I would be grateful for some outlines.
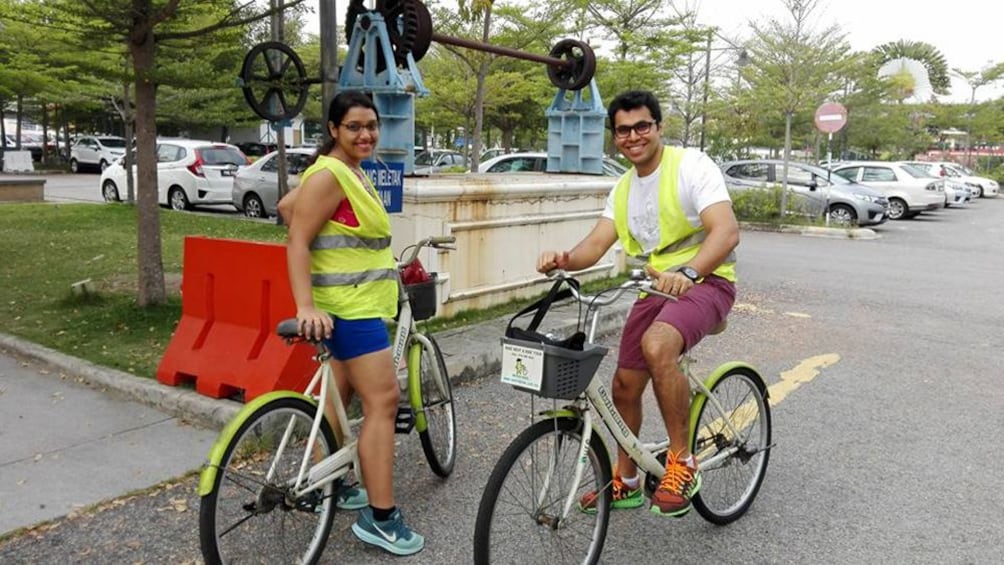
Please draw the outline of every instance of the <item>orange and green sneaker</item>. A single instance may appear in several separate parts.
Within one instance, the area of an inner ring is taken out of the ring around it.
[[[640,482],[638,488],[632,489],[623,482],[620,476],[615,475],[612,486],[613,499],[610,506],[614,509],[631,509],[640,507],[644,504],[644,500]],[[583,513],[590,514],[596,514],[595,502],[598,494],[594,491],[584,495],[579,502],[579,508]]]
[[[650,510],[654,514],[663,516],[682,517],[691,509],[691,499],[699,490],[701,486],[701,475],[698,469],[690,466],[680,459],[678,454],[668,453],[665,473],[659,486],[652,496]]]

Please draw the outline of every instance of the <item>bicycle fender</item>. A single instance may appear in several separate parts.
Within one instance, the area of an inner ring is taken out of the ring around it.
[[[418,341],[413,339],[407,353],[408,379],[408,390],[409,402],[413,410],[415,418],[415,430],[420,433],[426,431],[428,427],[424,412],[421,394],[421,386],[420,379],[422,344]]]
[[[260,396],[245,405],[237,414],[223,429],[210,450],[204,467],[200,475],[198,493],[200,497],[209,494],[213,488],[219,466],[226,448],[230,443],[240,427],[247,419],[252,414],[264,405],[274,400],[287,397],[302,398],[315,405],[317,400],[297,392],[286,390],[270,392]]]
[[[722,376],[736,369],[744,369],[757,375],[763,383],[763,380],[759,371],[751,365],[744,362],[736,361],[724,363],[713,370],[703,383],[710,391]],[[689,437],[693,438],[696,432],[697,423],[700,412],[707,400],[707,396],[703,394],[697,394],[691,404],[689,418]],[[765,387],[763,391],[765,400],[769,398],[769,393]]]

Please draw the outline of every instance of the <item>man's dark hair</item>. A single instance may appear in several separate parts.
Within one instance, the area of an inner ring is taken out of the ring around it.
[[[660,106],[656,97],[649,91],[636,90],[622,93],[615,97],[608,106],[608,114],[609,126],[612,130],[614,126],[614,116],[619,111],[631,111],[641,107],[647,107],[652,117],[657,124],[661,124],[662,118]]]

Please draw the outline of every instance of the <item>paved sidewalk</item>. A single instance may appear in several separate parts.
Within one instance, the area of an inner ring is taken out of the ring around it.
[[[0,534],[63,516],[81,508],[135,491],[200,468],[219,430],[242,406],[230,400],[208,398],[189,389],[162,385],[156,381],[104,367],[4,334],[0,334]],[[497,375],[500,365],[500,338],[509,319],[498,319],[435,334],[452,379],[457,382]],[[553,308],[540,329],[566,336],[576,324],[579,307],[567,304]],[[632,299],[626,296],[605,311],[598,328],[601,333],[621,328]]]

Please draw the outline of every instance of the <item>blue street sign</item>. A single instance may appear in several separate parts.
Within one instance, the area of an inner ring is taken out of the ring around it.
[[[362,167],[375,186],[388,213],[397,213],[402,212],[404,167],[404,163],[362,161]]]

